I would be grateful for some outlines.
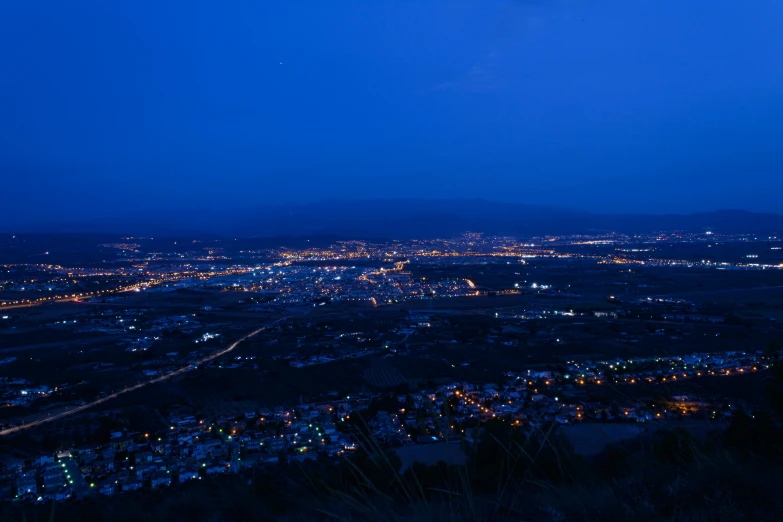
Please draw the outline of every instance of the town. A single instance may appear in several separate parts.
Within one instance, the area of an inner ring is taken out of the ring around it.
[[[561,371],[508,372],[505,382],[484,384],[452,383],[416,393],[395,395],[361,392],[324,402],[251,411],[239,416],[225,414],[213,419],[200,418],[184,409],[169,417],[170,429],[157,433],[143,433],[129,429],[112,431],[107,442],[67,448],[26,461],[6,464],[5,475],[16,483],[15,498],[46,502],[93,494],[112,495],[144,488],[163,488],[177,483],[223,473],[237,473],[242,469],[320,458],[340,458],[357,450],[363,441],[359,428],[364,427],[379,444],[397,447],[415,444],[470,443],[478,439],[484,421],[496,418],[523,430],[539,428],[551,420],[561,425],[602,422],[659,423],[697,417],[725,421],[741,406],[721,403],[700,397],[675,396],[670,400],[651,405],[638,401],[606,404],[591,401],[584,396],[591,385],[633,384],[640,382],[660,383],[704,374],[726,376],[768,369],[765,355],[731,352],[718,354],[691,354],[680,357],[573,362]],[[377,409],[391,404],[389,411]],[[374,416],[361,417],[371,410]]]
[[[208,240],[176,238],[101,238],[89,249],[79,246],[83,267],[4,261],[0,293],[0,429],[5,500],[43,504],[167,489],[183,483],[314,461],[344,461],[376,445],[402,456],[446,452],[458,462],[481,440],[487,423],[499,422],[528,435],[554,425],[582,455],[594,455],[605,446],[639,434],[678,427],[696,433],[726,425],[740,412],[753,412],[759,397],[736,392],[764,379],[779,358],[783,303],[774,289],[783,283],[778,236],[685,233],[514,238],[468,233],[449,239],[387,242],[300,240],[285,248],[257,240]]]

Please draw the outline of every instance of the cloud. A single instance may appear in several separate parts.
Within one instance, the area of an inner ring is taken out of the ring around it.
[[[427,90],[430,92],[434,91],[453,90],[469,92],[489,92],[507,88],[509,83],[502,73],[501,68],[502,53],[498,50],[493,50],[488,53],[470,67],[465,73],[454,79],[438,84]]]

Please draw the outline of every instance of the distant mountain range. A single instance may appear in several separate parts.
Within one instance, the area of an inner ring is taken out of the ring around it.
[[[687,214],[619,214],[597,213],[564,208],[475,200],[378,199],[374,200],[326,200],[313,203],[261,207],[249,210],[219,211],[167,211],[139,214],[128,214],[92,221],[46,223],[24,226],[1,232],[94,233],[116,233],[138,235],[168,235],[201,234],[241,237],[259,237],[329,235],[350,238],[376,238],[397,239],[443,237],[470,231],[491,234],[529,236],[547,234],[570,234],[612,231],[630,233],[679,230],[701,232],[711,229],[717,233],[778,233],[783,231],[783,215],[734,210]]]

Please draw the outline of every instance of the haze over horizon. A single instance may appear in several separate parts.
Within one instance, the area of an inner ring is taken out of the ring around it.
[[[768,0],[744,4],[725,0],[600,2],[550,1],[349,2],[272,5],[243,1],[223,10],[205,2],[142,2],[126,5],[88,0],[77,5],[48,1],[0,6],[0,168],[3,190],[0,222],[13,227],[62,220],[94,220],[125,213],[203,209],[215,212],[330,199],[366,200],[379,198],[482,199],[614,213],[687,213],[729,208],[778,213],[783,189],[783,66],[783,3]]]

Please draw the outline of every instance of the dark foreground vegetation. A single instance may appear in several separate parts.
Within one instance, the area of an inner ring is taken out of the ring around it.
[[[469,458],[466,465],[437,464],[430,466],[417,463],[405,470],[395,452],[380,447],[367,437],[360,453],[340,461],[322,460],[244,471],[236,475],[192,481],[163,491],[144,490],[119,496],[78,499],[60,505],[5,504],[0,510],[0,521],[131,521],[136,522],[173,520],[204,521],[314,521],[318,520],[437,521],[661,520],[686,521],[783,520],[783,427],[783,363],[775,363],[766,387],[766,408],[748,413],[738,412],[727,428],[697,439],[682,429],[653,432],[606,448],[601,454],[589,459],[577,456],[554,424],[530,433],[498,421],[490,421],[475,444],[462,443]]]

